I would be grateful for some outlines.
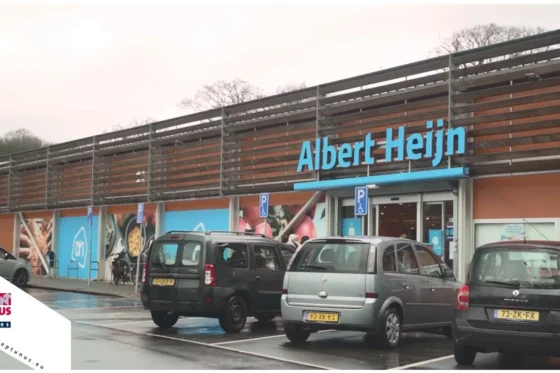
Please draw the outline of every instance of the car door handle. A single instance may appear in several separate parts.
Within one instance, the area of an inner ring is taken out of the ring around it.
[[[435,288],[431,287],[430,286],[430,291],[433,292],[435,291]]]
[[[410,285],[406,284],[408,283],[403,283],[403,288],[406,289],[411,289]]]
[[[260,276],[256,276],[255,278],[257,281],[261,281],[262,279],[262,277]]]

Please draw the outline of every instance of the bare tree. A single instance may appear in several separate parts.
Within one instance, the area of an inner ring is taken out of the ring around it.
[[[37,149],[51,144],[40,138],[27,129],[18,129],[13,131],[7,132],[4,136],[0,136],[0,155],[3,155]]]
[[[501,26],[494,23],[484,24],[454,32],[451,36],[440,41],[440,44],[434,51],[436,55],[442,55],[455,53],[517,39],[545,32],[545,28],[537,27],[513,26]],[[496,58],[491,58],[473,62],[468,65],[475,65],[487,63],[495,61],[513,58],[526,54],[541,52],[548,48],[539,48],[537,49],[506,55]]]
[[[179,106],[196,112],[206,110],[234,105],[263,97],[262,90],[258,87],[238,78],[236,78],[231,81],[220,80],[208,85],[204,85],[203,88],[198,91],[193,98],[184,98],[179,104]]]
[[[142,120],[139,120],[135,119],[126,125],[117,124],[112,126],[112,131],[117,131],[130,128],[137,127],[149,124],[156,122],[156,120],[150,117],[147,118]]]
[[[301,82],[303,83],[293,84],[288,84],[279,86],[276,90],[276,93],[279,94],[286,93],[298,90],[307,88],[307,86],[305,82]]]

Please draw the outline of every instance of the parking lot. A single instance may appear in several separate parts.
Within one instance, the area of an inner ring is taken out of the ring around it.
[[[154,326],[147,311],[143,309],[139,301],[127,299],[34,289],[28,289],[29,293],[73,322],[72,369],[265,369],[269,370],[290,369],[456,369],[450,341],[443,336],[420,333],[405,334],[400,347],[393,351],[378,350],[366,344],[363,333],[335,331],[326,331],[312,335],[306,345],[295,347],[284,336],[281,318],[276,318],[271,323],[261,324],[250,318],[243,332],[233,335],[225,334],[216,320],[201,318],[183,318],[170,330],[160,331]],[[496,354],[478,356],[474,369],[500,369],[521,366],[525,369],[556,369],[560,366],[547,359],[528,359],[512,362]]]

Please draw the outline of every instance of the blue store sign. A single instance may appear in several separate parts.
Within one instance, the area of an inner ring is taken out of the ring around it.
[[[444,156],[449,156],[465,154],[466,148],[466,132],[464,127],[444,129],[444,119],[438,119],[435,129],[432,121],[427,121],[425,134],[416,133],[406,136],[406,126],[400,126],[395,130],[389,127],[386,131],[386,141],[385,162],[402,161],[406,158],[410,160],[419,160],[425,158],[432,158],[432,166],[436,167],[440,164]],[[318,138],[314,141],[314,152],[310,141],[305,141],[302,145],[298,165],[298,172],[303,172],[305,167],[308,171],[318,170],[329,170],[337,167],[346,168],[363,164],[372,165],[376,162],[371,152],[376,145],[376,141],[372,138],[372,134],[368,133],[363,140],[352,144],[346,143],[338,145],[330,145],[328,137]],[[448,146],[445,152],[444,142]]]

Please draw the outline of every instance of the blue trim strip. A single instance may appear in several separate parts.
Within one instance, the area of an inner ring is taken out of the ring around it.
[[[294,191],[312,191],[336,189],[363,186],[375,184],[376,185],[382,185],[422,181],[432,181],[436,180],[464,178],[469,176],[469,168],[465,167],[457,167],[455,168],[449,168],[401,173],[388,174],[365,177],[339,179],[319,181],[299,183],[294,184]]]

